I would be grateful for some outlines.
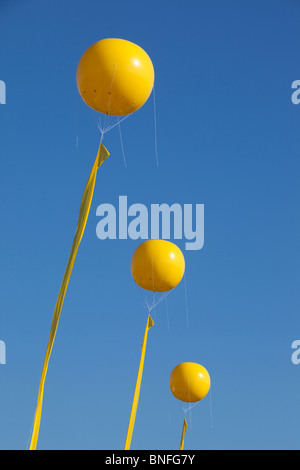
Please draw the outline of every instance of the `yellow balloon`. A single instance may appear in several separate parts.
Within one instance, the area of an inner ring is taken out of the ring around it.
[[[79,92],[86,104],[95,110],[105,114],[119,116],[131,114],[140,108],[148,99],[152,91],[154,83],[154,70],[152,62],[147,53],[139,46],[126,40],[113,38],[100,40],[88,48],[81,58],[78,65],[76,79]]]
[[[199,364],[190,362],[185,362],[176,366],[173,370],[170,376],[169,383],[172,394],[178,399],[182,401],[192,403],[200,401],[206,397],[210,389],[211,382],[209,373],[204,367]]]
[[[131,272],[134,280],[139,286],[147,290],[155,292],[166,292],[176,287],[182,279],[185,269],[185,262],[184,257],[180,249],[174,244],[165,240],[147,240],[138,247],[134,253],[131,262]]]

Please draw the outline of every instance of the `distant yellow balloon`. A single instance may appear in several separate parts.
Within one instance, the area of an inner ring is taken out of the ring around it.
[[[172,394],[178,399],[184,402],[194,403],[200,401],[206,397],[210,389],[211,382],[209,373],[204,367],[199,364],[190,362],[185,362],[176,366],[173,370],[170,376],[169,383]]]
[[[100,40],[88,48],[81,58],[78,65],[76,79],[79,92],[86,104],[95,110],[104,114],[119,116],[131,114],[140,108],[148,99],[152,91],[154,83],[154,70],[152,62],[149,56],[141,47],[127,40],[114,38]]]
[[[174,244],[165,240],[147,240],[138,247],[134,253],[131,262],[131,272],[134,280],[139,286],[147,290],[155,292],[166,292],[176,287],[182,279],[185,269],[185,262],[184,257],[180,249]]]

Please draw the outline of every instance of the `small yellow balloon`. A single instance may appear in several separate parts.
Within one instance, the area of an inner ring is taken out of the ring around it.
[[[134,253],[131,262],[131,272],[134,280],[139,286],[147,290],[155,292],[166,292],[176,287],[182,279],[185,269],[185,262],[184,257],[180,249],[174,244],[165,240],[147,240],[138,247]]]
[[[185,362],[176,366],[173,370],[170,376],[169,383],[172,394],[178,399],[182,401],[191,403],[198,402],[205,398],[210,389],[211,382],[209,373],[204,367],[199,364],[190,362]]]
[[[119,116],[131,114],[140,108],[148,99],[152,91],[154,83],[154,70],[152,62],[147,53],[139,46],[129,41],[122,39],[112,38],[101,40],[90,46],[80,59],[77,70],[76,79],[79,92],[86,104],[95,110],[104,114]]]

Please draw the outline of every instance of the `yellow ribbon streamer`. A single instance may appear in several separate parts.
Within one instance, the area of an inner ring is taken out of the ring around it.
[[[97,170],[108,157],[110,155],[106,148],[101,143],[84,192],[81,203],[77,228],[68,262],[63,279],[56,304],[53,316],[49,339],[44,361],[41,377],[39,389],[37,405],[34,419],[33,430],[31,439],[30,450],[35,450],[37,445],[42,411],[43,398],[45,381],[50,357],[52,350],[55,337],[63,304],[76,256],[86,225],[93,196],[94,189],[96,180]]]
[[[149,314],[143,340],[142,347],[140,363],[138,373],[136,384],[130,417],[125,446],[125,450],[130,450],[130,448],[137,410],[140,392],[142,378],[144,363],[146,349],[148,332],[150,328],[154,325],[154,322]]]
[[[183,450],[184,446],[185,435],[188,425],[187,427],[187,423],[186,418],[184,418],[184,422],[182,432],[180,447],[180,450]]]

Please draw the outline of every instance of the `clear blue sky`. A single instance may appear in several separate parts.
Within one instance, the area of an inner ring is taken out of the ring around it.
[[[0,365],[0,449],[27,449],[36,403],[38,387],[53,311],[75,231],[81,196],[100,141],[96,114],[83,103],[77,91],[75,79],[77,64],[83,52],[94,42],[107,37],[120,37],[137,43],[147,51],[154,63],[156,78],[157,137],[159,165],[157,169],[154,142],[153,97],[121,126],[127,165],[125,169],[117,127],[104,137],[111,155],[98,174],[92,208],[65,301],[47,377],[39,449],[123,449],[138,366],[141,343],[147,316],[141,290],[135,285],[130,272],[130,260],[139,240],[99,240],[96,236],[96,207],[103,202],[117,204],[119,195],[127,195],[129,203],[205,204],[205,245],[201,251],[184,251],[184,242],[178,241],[186,260],[187,311],[184,282],[155,310],[155,326],[150,330],[140,401],[131,449],[178,449],[184,412],[169,390],[168,381],[172,367],[183,361],[199,362],[211,372],[212,394],[189,413],[185,449],[299,449],[300,408],[299,403],[300,368],[291,363],[291,343],[300,337],[299,254],[300,107],[291,103],[291,82],[300,79],[299,54],[300,6],[298,0],[239,0],[122,2],[48,0],[0,1],[0,77],[7,85],[7,105],[0,105],[0,196],[1,206],[0,339],[7,344],[7,365]]]

